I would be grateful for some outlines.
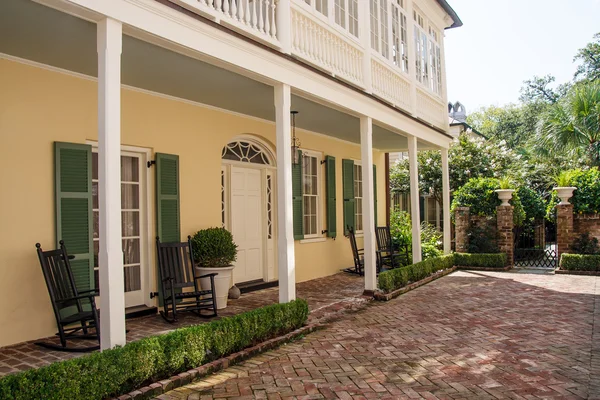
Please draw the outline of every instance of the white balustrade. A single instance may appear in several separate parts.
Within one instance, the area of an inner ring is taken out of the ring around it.
[[[417,89],[417,116],[437,127],[444,128],[448,125],[448,119],[446,106],[442,102],[431,95],[420,89]]]
[[[373,94],[409,112],[412,111],[410,83],[408,76],[399,71],[397,67],[389,65],[387,61],[379,61],[374,55],[371,61],[371,66],[372,86]]]
[[[292,54],[318,67],[358,86],[364,87],[362,58],[364,53],[359,43],[352,39],[347,37],[336,29],[296,4],[292,2],[292,27]]]

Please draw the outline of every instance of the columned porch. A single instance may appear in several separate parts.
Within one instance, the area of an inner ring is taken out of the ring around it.
[[[377,202],[376,190],[383,191],[382,179],[378,179],[373,165],[380,165],[378,177],[383,177],[382,159],[385,152],[408,150],[415,162],[411,164],[411,193],[414,215],[419,215],[416,155],[419,149],[441,148],[444,161],[444,199],[449,199],[447,153],[448,137],[422,122],[354,91],[307,68],[296,81],[293,75],[268,78],[248,69],[208,57],[206,53],[170,43],[163,37],[154,37],[141,30],[134,20],[113,14],[109,16],[77,8],[69,10],[72,15],[24,0],[10,0],[3,18],[31,22],[18,25],[0,23],[1,38],[18,37],[23,39],[19,46],[0,40],[1,62],[23,65],[82,80],[97,91],[97,105],[84,94],[87,113],[72,115],[86,126],[96,117],[97,134],[86,132],[83,136],[55,134],[50,141],[78,141],[83,144],[97,143],[98,167],[98,274],[102,295],[100,299],[102,349],[125,344],[125,290],[123,243],[122,197],[123,180],[119,167],[125,146],[143,147],[148,151],[150,163],[159,152],[176,154],[189,150],[180,161],[180,173],[186,175],[182,193],[193,193],[188,200],[182,201],[181,240],[200,226],[218,225],[220,221],[216,200],[204,200],[204,180],[217,187],[218,174],[207,173],[220,166],[220,152],[202,153],[204,147],[223,148],[232,134],[257,133],[274,144],[277,159],[276,180],[277,205],[276,248],[280,303],[296,298],[297,280],[306,280],[310,275],[306,266],[317,262],[325,266],[350,251],[337,222],[337,237],[325,236],[324,212],[314,214],[319,226],[312,238],[295,239],[290,110],[299,111],[298,126],[302,149],[320,152],[323,157],[343,148],[336,160],[352,160],[361,172],[354,175],[354,183],[361,187],[355,214],[361,225],[365,252],[365,274],[362,289],[369,293],[376,289],[375,245],[374,226],[383,224],[382,195]],[[148,295],[156,291],[151,240],[159,230],[153,216],[152,194],[146,194],[146,221],[140,224],[149,271],[144,272]],[[145,126],[146,101],[128,100],[142,95],[156,97],[169,102],[163,110],[173,116],[171,123],[153,131],[154,126]],[[210,112],[225,113],[238,119],[231,126],[200,118],[191,122],[178,119],[180,103],[186,107],[199,105]],[[413,261],[419,261],[421,257],[418,222],[413,228]],[[187,136],[176,136],[185,123],[187,129],[210,127],[208,131]],[[341,221],[341,185],[336,185],[337,204],[334,210]],[[55,26],[62,26],[70,39],[60,38]],[[48,125],[59,127],[70,122],[57,120]],[[149,296],[144,296],[144,305],[156,304]],[[314,257],[309,246],[321,247]],[[449,251],[449,237],[444,236],[444,247]],[[444,224],[451,223],[445,209]],[[62,100],[62,93],[56,91],[56,101]],[[153,187],[152,179],[148,179],[148,193]],[[287,60],[291,68],[298,68],[293,62]],[[47,299],[44,292],[36,300]],[[46,238],[48,249],[53,239]],[[96,112],[90,114],[90,104]],[[64,96],[72,96],[78,89]]]

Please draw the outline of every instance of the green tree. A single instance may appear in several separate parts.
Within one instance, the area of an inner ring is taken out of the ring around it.
[[[600,33],[597,33],[594,37],[593,41],[587,44],[584,48],[580,49],[574,58],[575,63],[578,61],[582,63],[578,67],[575,74],[575,80],[600,81]]]
[[[552,155],[564,153],[574,155],[584,151],[588,160],[588,166],[600,167],[600,81],[598,82],[584,83],[576,85],[571,92],[550,108],[543,116],[538,125],[536,142],[539,152]]]

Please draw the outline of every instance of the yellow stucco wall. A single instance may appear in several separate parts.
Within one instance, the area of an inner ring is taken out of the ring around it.
[[[88,140],[97,140],[97,89],[94,81],[11,61],[0,59],[0,208],[0,346],[51,335],[56,332],[55,322],[34,246],[37,241],[49,249],[55,246],[53,141],[84,143]],[[205,227],[221,225],[220,184],[221,150],[230,139],[241,134],[253,134],[275,143],[275,128],[273,124],[139,92],[123,89],[122,94],[122,144],[146,148],[154,152],[178,154],[180,158],[181,228],[183,237]],[[316,243],[296,243],[296,277],[299,282],[335,273],[352,264],[350,245],[343,235],[341,164],[343,158],[360,159],[360,146],[300,131],[298,135],[304,148],[335,156],[337,165],[337,239]],[[376,151],[374,155],[378,170],[378,208],[379,222],[385,218],[384,155]],[[151,212],[148,241],[150,248],[155,230],[153,178],[151,174],[149,197]]]

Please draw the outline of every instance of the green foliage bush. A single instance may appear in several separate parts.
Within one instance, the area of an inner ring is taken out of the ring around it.
[[[600,254],[600,245],[598,239],[594,237],[591,237],[589,233],[585,232],[574,239],[572,246],[572,251],[577,254],[592,255],[596,255]]]
[[[572,179],[572,185],[577,188],[574,193],[573,198],[570,200],[574,207],[574,212],[580,214],[595,214],[600,212],[600,170],[593,168],[588,170],[575,170]]]
[[[227,230],[223,228],[215,228],[202,229],[194,234],[192,238],[193,253],[194,261],[203,267],[225,267],[230,265],[237,260],[237,246],[233,240],[233,235]]]
[[[98,400],[117,396],[131,391],[149,382],[167,378],[173,375],[199,366],[258,343],[301,327],[306,323],[308,315],[308,304],[303,300],[296,300],[289,303],[271,305],[245,313],[199,325],[187,327],[159,336],[150,337],[113,349],[23,372],[0,379],[0,399],[9,400],[29,400],[33,399],[56,400]]]
[[[600,272],[600,255],[590,255],[570,254],[562,253],[560,263],[560,268],[564,270],[579,271],[593,271]]]
[[[457,207],[470,207],[470,215],[486,216],[491,217],[496,215],[496,208],[502,203],[495,192],[500,186],[499,180],[494,178],[471,178],[468,182],[454,193],[454,198],[451,205],[451,215],[454,216]],[[515,226],[521,226],[525,220],[525,213],[523,206],[517,193],[515,192],[510,202],[514,208],[514,222]]]
[[[525,215],[526,222],[529,223],[534,222],[532,221],[543,219],[545,216],[546,208],[546,204],[541,194],[530,188],[525,186],[522,186],[517,189],[517,194],[522,204]]]
[[[507,257],[505,253],[482,254],[456,253],[454,255],[454,264],[458,266],[467,266],[489,268],[502,268],[506,267],[507,263]]]
[[[469,243],[468,249],[469,253],[480,254],[499,253],[499,249],[497,243],[496,232],[489,223],[485,223],[481,226],[470,226],[467,232]]]
[[[412,247],[412,226],[410,214],[397,207],[390,213],[390,232],[393,244],[397,248],[401,248],[404,246]],[[435,257],[439,257],[443,254],[442,249],[442,234],[438,231],[436,227],[423,221],[421,225],[421,236],[422,256],[423,260]],[[410,253],[408,257],[413,257]]]
[[[454,259],[453,254],[429,259],[415,264],[382,272],[378,275],[378,281],[379,289],[386,293],[402,288],[411,282],[416,282],[425,278],[438,271],[450,268],[454,265]]]

